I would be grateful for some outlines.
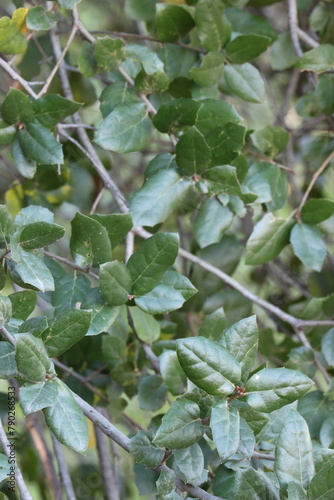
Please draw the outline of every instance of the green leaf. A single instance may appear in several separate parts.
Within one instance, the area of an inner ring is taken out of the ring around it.
[[[52,224],[54,221],[54,214],[48,209],[44,207],[33,205],[22,208],[15,218],[15,225],[18,227],[24,226],[28,224],[37,222],[42,221]]]
[[[229,123],[221,127],[214,129],[208,134],[206,136],[207,143],[211,150],[211,157],[210,166],[218,166],[227,164],[239,156],[237,152],[241,149],[244,143],[245,135],[245,128],[233,123]]]
[[[196,385],[208,393],[208,394],[224,396],[231,394],[234,390],[235,386],[240,380],[241,373],[239,364],[233,356],[225,348],[214,342],[204,337],[189,338],[177,340],[177,352],[178,358],[183,369],[190,380]]]
[[[224,73],[224,77],[228,88],[231,92],[247,102],[261,103],[265,97],[265,91],[264,82],[258,70],[252,65],[248,63],[244,64],[238,65],[229,64],[225,66]]]
[[[181,479],[186,483],[192,484],[195,486],[201,483],[201,477],[203,472],[204,466],[204,458],[203,453],[199,445],[196,443],[183,450],[176,450],[173,452],[174,458],[173,464],[173,468],[177,476]]]
[[[159,375],[149,375],[141,378],[138,385],[138,400],[140,408],[146,411],[156,411],[160,409],[164,404],[166,400],[167,391],[164,382],[163,378]]]
[[[217,133],[217,127],[222,127],[225,134],[229,134],[231,136],[228,140],[233,140],[233,147],[228,149],[237,149],[243,145],[245,129],[244,127],[236,127],[232,125],[240,123],[242,119],[234,107],[230,104],[222,100],[212,99],[205,99],[198,103],[199,107],[195,123],[196,127],[204,134],[207,134],[213,131],[213,134]],[[225,144],[225,148],[230,145]]]
[[[26,383],[20,387],[19,402],[25,416],[29,414],[29,413],[36,412],[44,408],[51,406],[55,400],[58,394],[58,386],[54,381],[50,380],[49,381],[39,384]]]
[[[320,272],[321,270],[326,256],[327,248],[326,244],[320,231],[314,226],[302,223],[299,223],[294,226],[291,232],[290,240],[294,253],[302,262],[305,266],[313,270]]]
[[[242,418],[240,418],[240,441],[239,446],[237,451],[237,455],[240,455],[250,460],[254,452],[256,444],[255,437],[253,432],[251,428],[246,421]]]
[[[334,213],[334,201],[327,199],[321,198],[323,199],[312,199],[308,200],[302,208],[301,213],[302,221],[308,224],[317,224],[331,217]]]
[[[97,61],[94,53],[95,49],[94,45],[86,41],[84,41],[81,47],[81,50],[78,59],[78,67],[80,71],[84,76],[86,78],[92,78],[97,71]],[[106,116],[102,113],[104,117]]]
[[[133,227],[131,214],[117,214],[103,215],[96,214],[88,216],[92,219],[95,220],[101,224],[107,231],[110,242],[112,248],[114,248],[123,241],[128,233]]]
[[[31,382],[45,382],[45,376],[50,371],[51,363],[42,340],[28,333],[23,333],[16,336],[17,343],[16,344],[16,350],[15,359],[18,371]]]
[[[90,290],[91,284],[89,280],[86,276],[78,274],[66,274],[55,280],[55,291],[52,293],[51,300],[52,305],[56,308],[56,312],[76,307],[78,302],[79,303],[83,302]]]
[[[8,17],[4,17],[0,18],[0,52],[3,52],[5,54],[20,54],[24,53],[27,47],[27,40],[23,34],[15,24],[13,14],[13,19],[9,19]],[[18,11],[14,11],[14,13]]]
[[[103,118],[105,118],[119,105],[125,104],[130,105],[137,102],[140,102],[138,97],[132,90],[128,88],[129,84],[126,82],[116,82],[106,87],[105,87],[100,96],[99,99],[101,103],[100,108]]]
[[[36,162],[29,159],[25,156],[23,152],[17,134],[11,144],[11,152],[15,165],[18,170],[20,174],[29,179],[33,178],[36,172],[37,168]]]
[[[178,173],[172,168],[167,170],[161,170],[147,179],[144,184],[134,195],[131,201],[130,208],[135,226],[145,225],[151,227],[166,220],[173,211],[182,207],[182,204],[188,193],[191,186],[191,181],[180,177]]]
[[[204,435],[204,428],[200,419],[200,409],[198,405],[185,397],[181,397],[174,402],[171,407],[163,417],[161,425],[159,428],[153,441],[157,445],[177,450],[187,448],[197,442]]]
[[[255,315],[251,316],[251,317],[243,319],[232,325],[226,330],[221,338],[226,344],[228,350],[240,364],[241,368],[242,380],[246,380],[253,366],[257,354],[258,346],[259,334]],[[217,343],[221,343],[219,338]]]
[[[209,185],[216,194],[223,194],[235,195],[239,197],[244,203],[251,203],[256,200],[257,196],[252,193],[244,193],[241,186],[237,176],[237,168],[230,165],[222,165],[220,166],[216,166],[209,169],[204,172],[203,178],[209,181]]]
[[[88,330],[85,336],[97,335],[103,332],[107,332],[116,320],[120,311],[118,307],[111,307],[107,305],[100,292],[100,288],[93,288],[89,293],[83,300],[81,305],[81,309],[86,309],[91,311],[91,322]]]
[[[257,203],[267,203],[268,211],[274,211],[284,206],[287,198],[287,189],[286,174],[278,165],[262,161],[254,161],[245,176],[244,183],[250,190],[258,196]]]
[[[14,229],[14,225],[10,214],[7,207],[4,205],[0,205],[0,244],[2,248],[3,243],[5,246],[5,241],[7,236],[9,236],[13,233]]]
[[[182,174],[188,176],[196,175],[204,170],[208,167],[210,159],[210,150],[206,141],[202,133],[195,127],[191,127],[180,138],[176,146],[176,162]]]
[[[100,266],[100,271],[99,275],[101,292],[108,305],[120,305],[125,304],[128,300],[128,296],[131,290],[132,284],[131,276],[128,270],[124,264],[117,261],[108,262]]]
[[[168,78],[172,81],[177,78],[189,78],[190,74],[189,72],[197,60],[197,56],[195,52],[179,46],[172,44],[165,44],[158,52],[159,57],[164,63],[164,69],[166,74]]]
[[[310,390],[314,384],[312,380],[301,372],[284,368],[268,369],[264,368],[253,375],[246,383],[247,403],[256,410],[268,413],[294,401],[300,398]]]
[[[59,5],[60,3],[61,7],[68,9],[73,9],[74,6],[82,0],[59,0]]]
[[[314,355],[314,351],[308,347],[303,346],[291,349],[289,353],[289,361],[285,364],[286,368],[297,369],[304,373],[311,378],[313,378],[316,372],[316,366],[314,360],[315,356]]]
[[[137,91],[141,93],[148,94],[159,92],[161,92],[168,89],[169,85],[169,80],[166,75],[162,72],[156,72],[151,75],[146,75],[145,71],[141,71],[136,77],[134,86]]]
[[[270,51],[270,64],[273,70],[282,71],[290,68],[296,63],[297,57],[294,50],[293,44],[291,38],[290,33],[283,33],[278,36],[278,38],[273,44]]]
[[[160,326],[157,320],[137,307],[131,307],[131,314],[136,331],[139,339],[146,343],[151,344],[160,337]]]
[[[190,75],[193,80],[198,84],[204,87],[207,87],[213,85],[219,81],[222,76],[223,72],[224,64],[224,59],[223,55],[219,52],[213,51],[204,56],[199,67],[195,67],[190,70]]]
[[[322,426],[324,422],[327,418],[332,418],[334,411],[334,406],[333,401],[331,401],[325,397],[322,391],[315,390],[306,395],[298,401],[298,410],[308,424],[312,440],[313,439],[319,439],[320,431]]]
[[[147,110],[146,105],[142,102],[126,105],[121,105],[116,107],[102,122],[99,126],[95,136],[95,142],[104,149],[115,151],[121,153],[126,153],[139,150],[146,146],[151,136],[151,129],[150,120],[147,115]]]
[[[36,248],[41,248],[51,244],[60,239],[64,235],[65,231],[63,227],[56,224],[51,224],[44,222],[35,222],[37,223],[32,223],[25,226],[20,234],[19,240],[21,245],[24,250],[32,250]]]
[[[17,367],[15,359],[15,349],[10,343],[1,341],[0,344],[0,379],[9,379],[17,376]]]
[[[155,20],[158,37],[162,42],[174,42],[183,37],[194,27],[195,23],[191,15],[183,8],[175,5],[168,5],[162,7],[157,11]]]
[[[2,103],[1,110],[2,117],[6,122],[10,124],[14,124],[23,123],[31,121],[33,117],[33,113],[32,104],[29,99],[27,95],[20,91],[14,88],[11,88]]]
[[[246,249],[246,257],[245,264],[252,265],[261,264],[269,261],[276,257],[288,243],[291,229],[295,222],[292,218],[288,219],[276,218],[272,213],[268,213],[256,224],[250,237],[247,242]]]
[[[233,407],[237,408],[240,415],[247,423],[255,435],[259,434],[266,425],[270,420],[268,416],[255,410],[246,403],[236,399],[233,403]]]
[[[55,14],[46,10],[43,6],[38,6],[30,8],[27,13],[26,24],[28,29],[36,31],[43,30],[49,30],[57,23],[57,18]]]
[[[152,290],[159,282],[164,273],[174,262],[178,252],[179,244],[177,235],[173,233],[160,233],[148,238],[142,245],[128,260],[127,267],[130,272],[133,282],[132,293],[136,295],[142,295]]]
[[[135,458],[136,462],[144,465],[149,468],[154,468],[158,466],[163,460],[165,454],[165,450],[156,446],[151,442],[153,437],[150,431],[139,430],[137,434],[130,439],[129,444],[129,448],[130,452]]]
[[[65,118],[74,114],[82,107],[82,104],[64,98],[57,94],[49,94],[33,101],[33,108],[35,117],[43,127],[52,128]]]
[[[295,482],[304,488],[307,489],[314,474],[314,467],[312,451],[312,444],[307,424],[300,414],[295,410],[291,409],[285,420],[278,439],[275,452],[275,472],[283,489],[287,488],[290,482]]]
[[[216,404],[211,410],[210,425],[212,430],[213,440],[217,448],[222,463],[225,462],[231,455],[235,454],[238,449],[240,440],[239,435],[240,420],[239,413],[236,408],[229,408],[226,400]]]
[[[333,448],[334,438],[334,423],[332,418],[327,418],[322,425],[320,432],[320,441],[321,445],[325,448]]]
[[[286,148],[289,138],[288,132],[281,127],[277,126],[267,126],[260,130],[253,132],[250,136],[254,146],[267,156],[275,158],[274,157]]]
[[[334,101],[333,97],[334,89],[334,79],[332,74],[325,74],[320,76],[316,86],[315,92],[315,96],[320,109],[324,114],[329,115],[334,114]]]
[[[162,104],[157,113],[153,118],[153,122],[155,126],[160,132],[169,133],[173,133],[185,126],[191,126],[195,124],[201,104],[200,103],[191,99],[180,98]]]
[[[326,361],[329,366],[334,366],[334,349],[333,351],[334,345],[334,328],[332,328],[327,331],[327,333],[322,337],[321,342],[321,349],[322,353],[324,356]]]
[[[238,468],[236,472],[235,487],[234,493],[236,498],[239,500],[249,500],[250,498],[253,500],[261,500],[265,499],[276,500],[280,499],[279,493],[275,484],[271,481],[269,476],[260,470],[256,470],[251,467],[247,469]]]
[[[189,279],[173,270],[169,268],[162,277],[162,283],[172,287],[176,290],[180,292],[184,299],[187,300],[191,298],[197,291],[197,290],[190,281]]]
[[[271,42],[270,38],[262,35],[257,35],[254,34],[250,35],[240,35],[233,39],[226,47],[226,52],[229,59],[232,63],[241,64],[249,62],[259,56],[263,52],[265,51]]]
[[[274,41],[277,37],[277,33],[268,19],[263,16],[258,16],[251,13],[250,11],[232,7],[227,9],[226,10],[226,15],[228,19],[233,25],[233,30],[239,33],[246,34],[258,34],[263,35],[269,37]]]
[[[334,457],[326,462],[314,476],[310,484],[309,491],[309,500],[329,500],[332,498],[334,491]]]
[[[334,66],[334,49],[333,45],[329,44],[322,44],[309,51],[299,58],[295,65],[298,70],[303,71],[312,71],[317,73],[321,73],[327,71],[333,70]]]
[[[98,66],[102,69],[108,71],[113,71],[117,69],[121,62],[125,60],[125,54],[123,49],[124,43],[119,39],[114,39],[108,36],[102,38],[98,38],[94,44],[95,48],[94,53]]]
[[[79,266],[84,267],[97,266],[111,260],[112,251],[110,242],[107,231],[99,222],[89,217],[77,212],[71,223],[72,231],[70,242],[70,248],[73,259]]]
[[[71,448],[79,453],[84,453],[88,445],[88,428],[86,420],[81,409],[75,401],[70,391],[63,382],[57,379],[55,382],[58,388],[58,394],[52,406],[43,409],[43,411],[47,425],[51,430],[59,442]]]
[[[63,164],[64,161],[61,143],[58,142],[50,131],[38,124],[28,123],[25,128],[21,129],[18,133],[19,140],[23,153],[27,158],[37,162],[39,164]]]
[[[19,319],[26,320],[29,315],[34,311],[36,303],[37,297],[36,292],[28,290],[23,291],[10,294],[8,298],[10,299],[12,307],[12,316]]]
[[[47,319],[45,316],[38,316],[29,319],[23,322],[19,327],[19,333],[31,333],[33,336],[38,337],[42,337],[42,335],[49,327]]]
[[[9,297],[1,295],[0,296],[0,328],[2,328],[10,319],[12,315],[12,303]]]
[[[292,483],[289,483],[287,491],[289,500],[307,500],[307,494],[305,490],[298,484],[294,482],[290,482]]]
[[[125,12],[127,16],[136,21],[150,21],[154,20],[155,16],[156,9],[155,4],[156,6],[156,0],[125,0]]]
[[[152,315],[157,314],[164,314],[175,310],[181,308],[185,300],[183,296],[179,291],[174,289],[174,288],[162,283],[160,283],[148,293],[138,298],[135,298],[135,302],[138,307],[147,313]]]
[[[179,362],[175,351],[164,349],[162,353],[159,358],[159,362],[160,366],[161,374],[165,382],[168,391],[175,395],[179,395],[184,393],[186,389],[187,380],[184,372],[181,367]]]
[[[200,326],[198,334],[201,336],[208,338],[214,341],[222,334],[225,329],[226,325],[226,321],[225,312],[222,306],[211,313],[206,315],[201,326]]]
[[[43,342],[50,357],[56,357],[67,350],[84,337],[88,330],[90,324],[91,316],[90,311],[87,311],[75,309],[71,309],[57,315],[54,319],[50,329],[43,334]]]
[[[127,58],[126,63],[122,64],[130,63],[129,70],[133,78],[137,76],[142,70],[148,75],[153,75],[156,73],[164,73],[164,67],[163,63],[155,52],[143,45],[131,44],[125,46],[124,49]]]
[[[233,213],[228,208],[224,206],[215,198],[211,199],[206,199],[199,209],[194,226],[194,231],[195,237],[201,249],[202,248],[214,243],[218,243],[221,239],[224,233],[230,226],[233,220]]]
[[[0,146],[3,146],[8,144],[11,143],[16,135],[16,127],[14,126],[8,126],[5,122],[1,121],[0,122]]]
[[[219,51],[224,44],[229,40],[231,32],[231,26],[227,20],[223,16],[223,3],[219,0],[199,0],[196,7],[195,16],[195,20],[200,40],[204,48],[208,51]]]

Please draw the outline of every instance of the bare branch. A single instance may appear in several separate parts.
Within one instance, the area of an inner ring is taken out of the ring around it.
[[[52,439],[54,451],[62,484],[66,493],[67,500],[76,500],[76,497],[72,483],[65,458],[61,444],[58,441],[51,431],[50,431]]]
[[[11,343],[15,348],[16,345],[16,340],[14,336],[9,333],[7,329],[6,330],[5,326],[4,326],[0,328],[1,332],[7,341]]]
[[[296,31],[298,35],[298,37],[308,45],[313,48],[319,46],[319,42],[318,42],[309,35],[304,31],[297,26]]]
[[[50,252],[46,250],[44,250],[44,254],[48,257],[49,257],[69,266],[74,269],[85,273],[98,280],[99,279],[98,275],[93,272],[88,268],[83,268],[66,258],[57,255]]]
[[[21,85],[27,92],[29,95],[35,99],[37,98],[37,94],[32,90],[28,82],[24,79],[11,67],[9,63],[7,63],[4,59],[0,58],[0,65],[12,78],[14,80],[18,81]]]
[[[291,38],[294,48],[295,52],[298,57],[301,57],[303,54],[300,44],[297,31],[298,25],[298,20],[297,7],[296,0],[287,0],[288,8],[289,23],[290,33]]]

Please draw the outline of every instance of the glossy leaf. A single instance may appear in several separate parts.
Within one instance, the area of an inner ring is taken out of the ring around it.
[[[334,202],[331,200],[321,198],[323,199],[309,199],[302,208],[301,215],[303,222],[310,224],[317,224],[331,217],[334,213]]]
[[[236,407],[241,417],[246,421],[248,425],[254,433],[256,437],[266,425],[269,422],[270,418],[266,415],[255,410],[246,403],[236,399],[233,403],[233,407]]]
[[[110,242],[112,248],[114,248],[123,241],[128,233],[133,227],[132,222],[132,218],[131,214],[114,214],[106,215],[95,214],[88,216],[92,219],[95,220],[104,227],[107,231]]]
[[[55,138],[51,132],[39,124],[29,123],[26,127],[19,131],[18,136],[21,147],[24,155],[31,160],[35,161],[39,164],[63,164],[64,162],[62,147],[60,143]]]
[[[121,105],[116,107],[102,122],[99,126],[95,136],[95,142],[104,149],[115,151],[121,153],[126,153],[139,150],[146,146],[150,138],[151,127],[149,118],[147,116],[147,109],[144,103],[140,102],[129,105]]]
[[[107,332],[117,319],[119,312],[119,308],[107,305],[100,292],[99,288],[93,288],[90,292],[84,299],[81,305],[81,309],[91,310],[91,320],[89,328],[85,336],[93,335],[97,335],[103,332]]]
[[[241,372],[239,363],[236,360],[225,348],[214,342],[204,337],[194,337],[196,338],[179,339],[177,342],[177,352],[178,358],[183,369],[190,380],[196,385],[208,393],[214,395],[226,396],[232,393],[236,384],[240,381]]]
[[[224,77],[229,90],[234,94],[248,102],[252,102],[259,103],[263,101],[265,96],[265,89],[263,80],[258,70],[252,65],[248,63],[237,65],[230,64],[225,66],[224,73]]]
[[[132,289],[132,293],[136,295],[142,295],[149,292],[157,285],[165,271],[173,264],[176,258],[178,250],[178,236],[172,233],[160,233],[151,237],[144,242],[140,249],[135,252],[128,260],[127,267],[131,275],[133,282]]]
[[[156,446],[152,442],[152,435],[149,431],[139,430],[137,434],[130,439],[129,445],[130,453],[134,456],[137,463],[141,463],[147,467],[152,468],[157,467],[163,460],[165,454],[165,450]]]
[[[250,237],[247,242],[246,249],[246,264],[252,265],[261,264],[269,261],[276,257],[288,243],[291,229],[294,224],[293,219],[276,218],[273,214],[268,213],[256,224]]]
[[[239,436],[240,422],[239,414],[236,408],[229,408],[226,400],[215,405],[211,410],[210,425],[212,431],[213,439],[222,462],[224,462],[238,450],[240,438]]]
[[[52,244],[63,236],[66,230],[63,227],[56,224],[50,224],[43,222],[36,222],[25,226],[20,234],[19,240],[21,245],[24,250],[32,250],[36,248],[41,248],[48,245]]]
[[[195,222],[194,229],[195,237],[201,248],[205,247],[214,243],[218,243],[221,239],[224,232],[231,226],[233,219],[233,213],[226,207],[221,204],[217,199],[213,198],[214,199],[206,199],[199,209]]]
[[[290,240],[294,253],[303,263],[307,267],[313,270],[320,272],[326,256],[327,248],[321,233],[316,227],[303,223],[299,223],[294,226],[291,232]]]
[[[71,347],[81,339],[84,337],[88,330],[91,318],[91,313],[87,311],[75,309],[71,309],[61,313],[56,316],[51,326],[51,329],[43,334],[43,342],[50,357],[56,357]]]
[[[191,181],[180,177],[178,173],[172,168],[167,170],[161,170],[147,179],[144,184],[134,195],[131,201],[130,209],[132,213],[134,224],[136,226],[143,225],[152,227],[157,224],[166,220],[173,211],[181,208],[191,186]]]
[[[43,409],[44,416],[47,424],[59,442],[71,448],[79,453],[84,453],[88,444],[88,429],[86,420],[81,409],[75,401],[70,391],[63,382],[57,379],[55,382],[58,388],[58,394],[52,405]]]
[[[21,175],[29,179],[33,178],[35,174],[37,169],[37,165],[35,161],[31,160],[25,156],[21,147],[18,137],[16,136],[12,142],[11,147],[11,153],[16,167]]]
[[[58,394],[58,385],[53,381],[52,380],[39,384],[25,383],[20,389],[19,402],[24,414],[26,415],[30,413],[35,412],[52,405],[56,398]]]
[[[233,39],[226,47],[226,52],[229,59],[232,63],[241,64],[252,61],[254,59],[259,55],[266,50],[271,41],[268,37],[261,35],[257,35],[254,34],[250,35],[240,35]]]
[[[312,380],[305,375],[298,371],[283,368],[269,369],[265,368],[254,374],[246,383],[247,400],[248,404],[256,410],[268,413],[294,401],[300,398],[312,388],[313,384]]]
[[[45,375],[49,372],[51,363],[42,340],[35,337],[28,333],[24,333],[17,335],[16,340],[17,340],[16,347],[15,359],[18,371],[30,382],[45,382]]]
[[[168,269],[162,277],[163,284],[167,285],[180,292],[184,299],[186,300],[190,299],[193,295],[197,293],[197,289],[194,286],[189,279],[182,275],[171,269]]]
[[[141,297],[135,298],[135,302],[138,307],[144,311],[149,314],[164,314],[178,309],[182,306],[185,301],[184,297],[179,291],[174,289],[174,288],[163,283],[160,283],[149,292]]]
[[[216,340],[222,334],[225,329],[226,325],[226,319],[224,310],[222,307],[217,309],[211,313],[206,315],[203,320],[203,322],[199,329],[199,335],[208,338],[212,340]]]
[[[200,408],[196,403],[184,397],[182,397],[175,401],[162,419],[162,423],[157,432],[153,442],[159,446],[163,446],[172,449],[182,449],[187,448],[198,441],[202,436],[205,431],[200,419]]]
[[[130,273],[123,263],[116,261],[108,262],[100,266],[100,273],[99,275],[101,292],[108,305],[120,305],[125,304],[128,300],[128,296],[131,290],[132,285],[132,281]]]

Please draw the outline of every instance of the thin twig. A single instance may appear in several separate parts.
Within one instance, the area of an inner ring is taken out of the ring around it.
[[[295,52],[298,57],[301,57],[303,54],[300,44],[297,31],[298,25],[298,20],[297,5],[296,0],[287,0],[288,8],[288,13],[290,33],[291,38],[294,48]]]
[[[94,201],[91,209],[90,212],[91,215],[94,214],[100,202],[102,197],[105,190],[105,187],[102,187],[102,188],[99,192]]]
[[[4,59],[0,58],[0,65],[12,78],[14,80],[18,81],[21,85],[27,92],[29,95],[35,99],[37,98],[37,94],[32,90],[28,82],[19,75]]]
[[[20,496],[21,500],[34,500],[30,493],[25,483],[21,472],[16,463],[16,469],[15,474],[18,488],[20,492]],[[0,420],[0,442],[3,449],[3,453],[10,459],[10,447],[12,443],[10,443],[5,433],[1,419]]]
[[[322,173],[330,162],[334,157],[334,151],[332,151],[313,175],[310,183],[306,191],[298,208],[296,215],[297,219],[299,217],[302,209],[312,189],[318,178]]]
[[[66,258],[57,255],[50,252],[46,250],[44,250],[44,254],[48,257],[49,257],[69,266],[74,269],[85,273],[94,278],[98,280],[99,279],[98,275],[93,272],[88,268],[84,268],[78,265]]]
[[[319,46],[319,42],[317,41],[309,35],[304,31],[297,26],[296,31],[298,35],[299,38],[303,41],[309,46],[313,48]]]
[[[253,453],[252,457],[256,459],[262,459],[266,460],[275,461],[275,457],[272,455],[267,454],[258,452],[253,452]]]
[[[280,163],[270,158],[260,154],[252,150],[247,150],[247,153],[256,158],[264,161],[271,164],[276,165],[280,168],[289,172],[293,174],[295,174],[295,171],[291,168]]]
[[[134,234],[131,230],[126,237],[125,244],[125,262],[127,262],[130,257],[134,252]]]
[[[65,491],[66,492],[67,500],[76,500],[76,496],[70,476],[67,465],[65,457],[63,451],[62,446],[55,437],[51,431],[51,438],[52,436],[53,447],[58,467],[60,478]]]
[[[7,329],[6,330],[5,326],[4,326],[0,328],[1,332],[7,341],[11,343],[15,348],[16,345],[16,340],[14,336],[9,333]]]
[[[100,467],[103,483],[104,494],[105,500],[119,500],[119,495],[118,484],[115,484],[115,480],[113,468],[111,462],[111,460],[108,443],[106,440],[106,436],[98,426],[95,426],[95,434]],[[105,417],[104,408],[96,407],[98,412]]]

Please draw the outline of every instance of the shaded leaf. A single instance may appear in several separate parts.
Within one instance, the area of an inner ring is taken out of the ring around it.
[[[99,275],[101,292],[108,305],[120,305],[125,304],[128,300],[128,296],[131,290],[132,285],[132,281],[130,273],[124,264],[118,261],[108,262],[100,266],[100,273]]]
[[[38,124],[32,123],[28,123],[25,128],[21,129],[18,133],[19,142],[24,155],[28,158],[40,164],[63,164],[64,162],[62,147],[60,143],[56,140],[54,136],[50,131]]]
[[[240,439],[239,435],[240,425],[239,411],[235,408],[229,407],[226,400],[216,404],[211,410],[210,425],[212,431],[213,439],[222,462],[224,462],[238,450]]]
[[[252,65],[248,63],[240,65],[226,65],[224,72],[224,77],[229,90],[234,94],[248,102],[260,103],[264,100],[265,94],[264,82],[258,70]]]
[[[161,408],[164,404],[166,400],[167,391],[164,382],[163,378],[159,375],[148,375],[140,379],[138,386],[138,399],[140,408],[146,411],[155,411]]]
[[[141,463],[147,467],[152,468],[157,467],[161,463],[163,459],[165,454],[165,450],[156,446],[152,442],[152,435],[150,431],[139,430],[135,436],[130,439],[129,444],[130,453],[134,456],[137,463]]]
[[[50,380],[41,384],[25,383],[20,389],[19,402],[25,415],[30,413],[35,412],[52,405],[56,398],[58,394],[58,386],[54,381]]]
[[[321,233],[316,227],[303,223],[299,223],[294,226],[291,232],[290,240],[294,253],[303,263],[307,267],[316,271],[320,272],[326,256],[327,248]]]

